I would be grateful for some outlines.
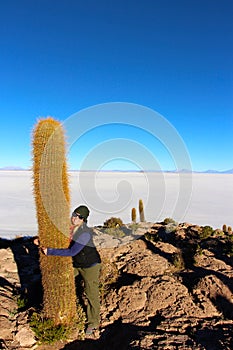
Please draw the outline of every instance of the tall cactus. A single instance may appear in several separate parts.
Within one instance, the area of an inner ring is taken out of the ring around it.
[[[145,222],[145,218],[144,209],[143,201],[141,198],[139,201],[139,208],[140,222]]]
[[[36,206],[39,239],[41,246],[59,248],[67,248],[69,243],[70,209],[70,199],[65,150],[65,140],[64,133],[61,123],[49,117],[45,119],[40,120],[35,127],[33,137],[33,172],[34,194]],[[40,262],[42,274],[43,293],[43,312],[45,317],[52,320],[55,325],[63,324],[70,325],[76,320],[77,309],[74,277],[71,257],[44,256],[41,252],[40,257]]]

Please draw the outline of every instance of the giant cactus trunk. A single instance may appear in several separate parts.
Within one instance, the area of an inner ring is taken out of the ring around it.
[[[65,140],[62,125],[57,121],[52,118],[48,118],[39,121],[34,129],[33,146],[33,171],[34,193],[36,205],[39,238],[41,246],[59,248],[67,248],[69,243],[70,209],[70,199],[67,170],[65,150]],[[76,297],[72,261],[71,257],[66,257],[46,256],[40,253],[40,262],[42,274],[43,294],[43,311],[46,318],[53,320],[55,325],[64,324],[69,325],[73,323],[76,318]]]

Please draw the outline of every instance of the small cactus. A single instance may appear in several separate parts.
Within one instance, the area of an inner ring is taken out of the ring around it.
[[[227,228],[226,224],[223,224],[222,230],[225,234],[227,232]]]
[[[143,201],[141,198],[139,201],[139,208],[140,222],[145,222],[145,218],[144,209]]]
[[[230,226],[229,225],[227,230],[229,234],[232,234],[232,227]]]
[[[136,208],[132,208],[131,217],[133,223],[136,223]]]

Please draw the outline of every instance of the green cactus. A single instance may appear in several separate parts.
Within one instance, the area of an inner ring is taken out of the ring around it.
[[[139,201],[139,208],[140,222],[145,222],[145,218],[144,209],[143,201],[141,198]]]
[[[41,246],[59,248],[65,248],[69,245],[70,207],[70,199],[68,179],[65,150],[65,141],[64,132],[61,124],[50,117],[49,118],[40,120],[35,127],[33,137],[33,174],[34,194],[36,207],[38,227],[38,234]],[[74,277],[71,257],[44,256],[41,252],[40,257],[40,263],[42,275],[43,293],[43,311],[45,318],[50,319],[57,325],[62,324],[71,325],[77,318],[77,311]]]
[[[136,223],[136,208],[132,208],[131,215],[131,219],[133,223]]]

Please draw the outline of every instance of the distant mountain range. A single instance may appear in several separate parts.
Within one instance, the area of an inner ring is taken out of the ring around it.
[[[149,170],[140,171],[134,170],[118,170],[114,169],[112,170],[104,170],[101,172],[155,172],[174,173],[196,173],[215,174],[233,174],[233,169],[231,169],[223,171],[214,170],[210,169],[205,171],[197,171],[193,170],[193,171],[187,169],[175,170],[164,170],[159,171]],[[0,168],[0,171],[27,171],[31,169],[27,169],[17,166],[8,166]],[[73,169],[69,171],[79,171],[81,170],[76,170]],[[87,172],[96,171],[94,170],[87,170]],[[86,170],[82,170],[80,171],[84,171]]]
[[[183,173],[190,173],[190,172],[194,173],[198,173],[215,174],[233,174],[233,169],[231,169],[223,171],[214,170],[210,169],[205,171],[198,171],[192,170],[192,171],[185,169],[181,169],[183,170],[172,171],[170,172]]]
[[[205,173],[219,173],[222,174],[220,173],[225,174],[233,174],[233,169],[229,169],[231,170],[222,171],[210,170],[205,171]]]

